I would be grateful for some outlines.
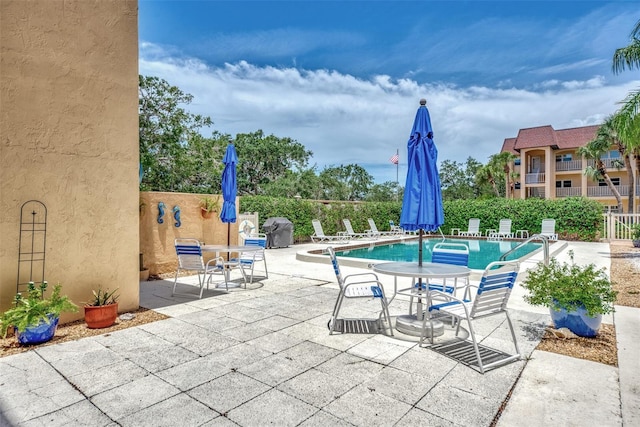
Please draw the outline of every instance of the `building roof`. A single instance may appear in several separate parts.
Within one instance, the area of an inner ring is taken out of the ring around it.
[[[521,149],[549,147],[556,150],[577,148],[585,145],[595,138],[599,125],[581,127],[558,130],[549,125],[530,128],[520,129],[516,138],[506,138],[501,151],[508,151],[518,155]]]
[[[516,138],[506,138],[504,141],[503,146],[501,152],[505,152],[506,151],[511,153],[515,155],[516,155],[520,154],[515,150],[515,146]]]

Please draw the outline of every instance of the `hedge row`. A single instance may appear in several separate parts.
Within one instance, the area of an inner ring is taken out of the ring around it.
[[[533,198],[522,200],[494,199],[486,200],[457,200],[444,202],[445,223],[441,228],[444,234],[450,234],[452,228],[467,229],[469,218],[480,218],[480,231],[492,228],[498,230],[500,218],[512,218],[512,230],[526,229],[531,234],[540,232],[541,222],[543,218],[556,218],[556,231],[561,239],[570,240],[592,241],[599,240],[603,208],[597,201],[581,197],[571,197],[551,200]],[[401,202],[369,202],[355,203],[335,201],[327,204],[309,200],[301,200],[260,196],[242,196],[240,200],[240,212],[258,212],[261,223],[270,217],[285,217],[294,224],[294,237],[296,242],[309,241],[313,232],[312,219],[320,219],[325,234],[332,235],[345,230],[341,219],[346,218],[350,219],[355,232],[361,232],[369,228],[367,218],[373,218],[380,231],[388,230],[390,219],[399,225]]]

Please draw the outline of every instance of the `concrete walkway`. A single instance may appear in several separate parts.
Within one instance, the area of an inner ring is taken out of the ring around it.
[[[269,278],[231,292],[209,289],[202,299],[171,296],[172,281],[141,282],[141,305],[169,315],[168,319],[108,334],[45,347],[0,359],[0,425],[41,426],[262,426],[266,425],[287,426],[491,426],[512,389],[511,396],[496,425],[500,426],[547,425],[640,426],[639,376],[640,310],[623,307],[604,321],[614,322],[618,336],[619,368],[534,350],[549,319],[547,309],[532,308],[522,301],[522,289],[516,291],[509,303],[524,359],[483,374],[430,348],[420,348],[413,337],[358,334],[329,335],[326,326],[338,291],[331,265],[297,261],[295,252],[323,246],[319,244],[268,250]],[[501,318],[488,318],[477,324],[485,346],[508,352],[512,351],[508,330]],[[578,262],[609,263],[608,244],[571,244]],[[379,309],[377,301],[357,302],[345,306],[345,316],[374,317]],[[391,316],[406,313],[408,301],[396,297],[391,306]],[[388,294],[393,290],[393,278],[380,276]],[[193,276],[179,280],[195,293]],[[344,268],[343,274],[363,271],[355,268]]]

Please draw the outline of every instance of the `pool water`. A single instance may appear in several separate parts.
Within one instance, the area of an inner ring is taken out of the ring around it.
[[[430,262],[433,247],[437,243],[463,243],[469,247],[469,269],[484,270],[489,263],[499,260],[502,255],[519,245],[522,241],[499,241],[452,239],[439,239],[423,239],[423,262]],[[413,241],[379,245],[335,252],[337,256],[346,257],[390,261],[418,262],[419,251],[417,239]],[[530,242],[509,255],[507,259],[512,260],[521,258],[540,248],[543,244]]]

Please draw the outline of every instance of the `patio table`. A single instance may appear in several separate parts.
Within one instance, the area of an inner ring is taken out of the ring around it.
[[[255,245],[202,245],[200,249],[204,252],[215,252],[217,257],[222,252],[227,252],[227,259],[223,264],[225,281],[216,285],[216,287],[240,287],[239,283],[232,282],[229,280],[230,276],[230,270],[234,267],[242,268],[240,265],[240,261],[230,261],[231,257],[230,256],[231,253],[237,253],[255,251],[263,249],[261,246]],[[245,286],[246,284],[246,278],[245,280]]]
[[[424,316],[422,308],[422,298],[429,300],[429,296],[428,285],[429,279],[449,279],[468,278],[472,272],[468,267],[441,263],[423,262],[421,266],[414,262],[385,262],[372,265],[374,272],[394,276],[394,292],[393,296],[389,302],[393,300],[397,294],[408,296],[413,298],[417,298],[417,308],[415,316],[411,312],[411,307],[408,315],[397,316],[396,321],[396,329],[400,332],[410,335],[417,336],[421,335]],[[397,290],[397,277],[409,277],[415,280],[417,278],[425,279],[424,286],[424,290],[413,285],[409,288]],[[432,334],[436,336],[442,335],[444,331],[444,326],[442,322],[433,320],[433,330],[428,330],[426,334]],[[429,323],[425,327],[430,328]]]

